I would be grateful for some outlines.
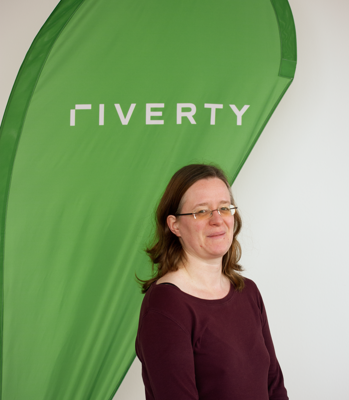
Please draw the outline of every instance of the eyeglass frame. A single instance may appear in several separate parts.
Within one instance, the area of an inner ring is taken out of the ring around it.
[[[201,212],[197,212],[195,213],[191,213],[175,214],[175,216],[180,216],[193,215],[194,219],[198,219],[196,218],[196,214],[198,214]],[[213,216],[213,212],[215,211],[223,218],[219,211],[219,208],[212,210],[206,210],[211,212],[210,213],[209,219],[210,218]],[[236,210],[239,207],[231,205],[229,207],[230,210]],[[235,213],[235,211],[234,212],[234,214],[230,214],[233,216]]]

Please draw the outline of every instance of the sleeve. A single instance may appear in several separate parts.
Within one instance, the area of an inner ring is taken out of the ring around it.
[[[199,398],[196,386],[194,360],[190,333],[187,331],[170,317],[156,311],[150,310],[144,317],[137,337],[136,348],[137,354],[142,364],[142,374],[145,387],[147,400],[198,400]]]
[[[268,376],[268,384],[269,400],[289,400],[287,393],[284,383],[283,374],[277,359],[272,339],[270,331],[266,312],[262,298],[260,297],[261,304],[262,318],[262,330],[264,339],[270,358],[270,364]]]

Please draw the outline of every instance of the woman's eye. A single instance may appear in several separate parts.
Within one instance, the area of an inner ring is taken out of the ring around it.
[[[223,211],[230,211],[230,208],[228,207],[221,207],[220,210]]]
[[[195,213],[197,214],[204,214],[208,212],[208,210],[202,209],[204,210],[200,210]]]

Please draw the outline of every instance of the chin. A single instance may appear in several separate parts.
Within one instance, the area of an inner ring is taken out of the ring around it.
[[[230,249],[225,247],[224,249],[216,249],[211,251],[210,254],[216,258],[220,258],[219,257],[223,258],[223,257],[229,250]]]

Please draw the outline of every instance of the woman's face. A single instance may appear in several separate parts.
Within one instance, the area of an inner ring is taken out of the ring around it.
[[[234,216],[230,215],[223,218],[216,210],[211,217],[203,220],[199,219],[194,219],[193,215],[179,216],[169,216],[167,222],[171,231],[179,237],[184,250],[188,254],[196,258],[203,260],[211,260],[223,257],[229,249],[233,240]],[[230,193],[224,182],[218,178],[201,179],[191,186],[183,196],[181,213],[192,213],[197,212],[203,209],[215,210],[220,207],[231,205]]]

